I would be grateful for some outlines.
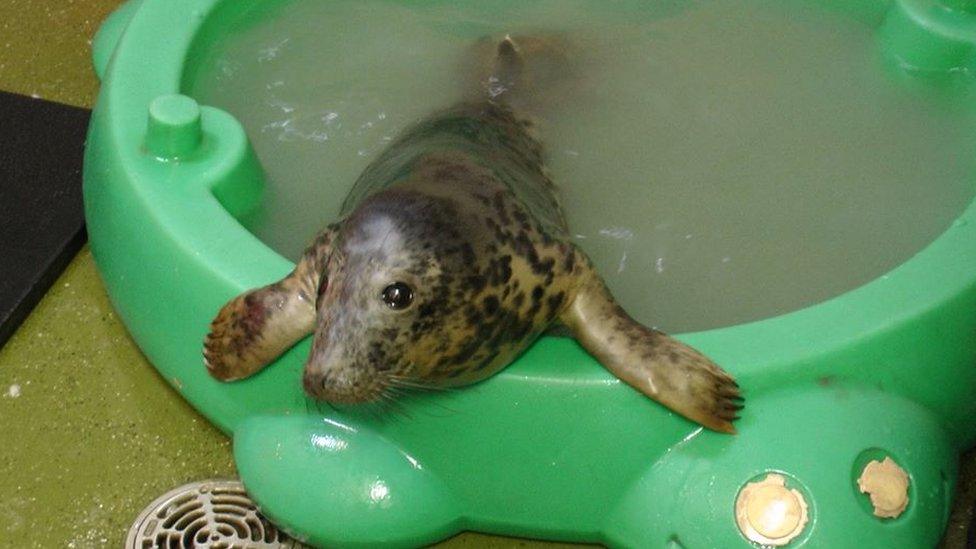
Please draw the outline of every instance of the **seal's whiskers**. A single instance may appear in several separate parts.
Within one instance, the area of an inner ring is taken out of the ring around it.
[[[456,392],[457,388],[455,387],[439,386],[431,384],[427,384],[411,380],[397,376],[390,376],[390,385],[405,389],[428,393]]]
[[[393,387],[388,385],[380,394],[380,400],[378,401],[387,411],[391,411],[402,416],[407,419],[414,419],[405,406],[401,403],[399,399],[404,394]]]

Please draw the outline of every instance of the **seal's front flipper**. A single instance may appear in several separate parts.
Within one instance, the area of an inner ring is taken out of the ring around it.
[[[205,339],[203,352],[206,366],[212,376],[223,381],[231,381],[247,377],[257,372],[312,331],[316,317],[315,302],[321,285],[327,282],[321,277],[330,252],[334,230],[330,228],[319,235],[290,274],[282,280],[264,287],[249,291],[234,298],[223,307],[211,323],[210,331]]]
[[[212,376],[223,381],[231,381],[247,377],[257,372],[311,331],[315,320],[314,302],[291,290],[294,272],[281,281],[243,294],[233,299],[222,308],[211,324],[210,331],[205,340],[203,353],[206,366]]]
[[[742,406],[738,387],[733,378],[699,352],[659,331],[648,328],[633,320],[613,299],[603,282],[594,272],[590,272],[571,303],[562,315],[562,321],[572,329],[577,340],[614,375],[646,395],[678,413],[713,430],[728,433],[737,432],[732,423]]]

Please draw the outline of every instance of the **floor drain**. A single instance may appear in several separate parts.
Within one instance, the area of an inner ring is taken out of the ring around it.
[[[235,480],[214,480],[188,484],[175,489],[158,498],[140,514],[128,533],[125,549],[298,549],[306,546],[293,540],[274,526],[258,511],[256,506],[246,493],[242,484]]]

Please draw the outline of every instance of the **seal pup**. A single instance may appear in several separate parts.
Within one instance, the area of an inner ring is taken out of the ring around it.
[[[388,398],[401,388],[440,388],[466,385],[488,378],[509,364],[546,330],[561,325],[611,373],[644,394],[685,417],[716,431],[731,433],[742,400],[733,378],[696,350],[631,318],[617,303],[585,254],[571,242],[555,187],[545,168],[542,147],[529,120],[516,111],[520,87],[529,80],[519,38],[498,41],[491,69],[481,83],[482,96],[436,113],[407,129],[364,170],[343,204],[339,221],[323,230],[306,250],[292,273],[282,280],[235,297],[219,311],[204,342],[205,365],[216,379],[231,381],[252,375],[309,333],[313,334],[312,348],[304,370],[303,387],[309,396],[333,403],[362,403]]]

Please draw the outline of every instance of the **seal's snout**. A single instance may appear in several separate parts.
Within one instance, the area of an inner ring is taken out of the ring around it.
[[[304,391],[309,397],[332,404],[353,404],[370,402],[376,400],[382,390],[381,382],[371,371],[353,368],[336,368],[321,370],[314,368],[306,368],[302,381]]]
[[[359,402],[364,400],[358,393],[355,384],[351,383],[325,373],[319,373],[306,370],[303,376],[303,387],[306,394],[314,399],[335,404],[347,404]]]
[[[359,401],[356,397],[355,385],[338,378],[338,376],[330,375],[328,371],[324,372],[317,372],[307,368],[303,376],[303,387],[306,394],[314,399],[334,403],[353,403]]]

